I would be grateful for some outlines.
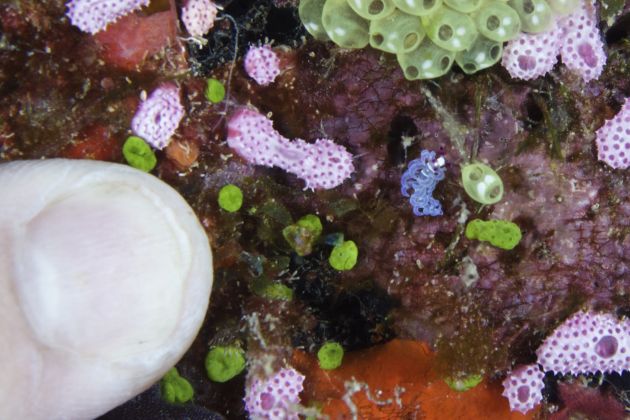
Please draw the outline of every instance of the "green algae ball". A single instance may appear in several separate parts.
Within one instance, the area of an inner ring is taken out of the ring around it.
[[[358,256],[358,249],[354,241],[349,240],[337,245],[333,249],[329,258],[330,265],[335,269],[341,271],[352,269],[356,264]]]
[[[474,200],[482,204],[493,204],[501,200],[503,193],[503,183],[501,179],[495,171],[487,165],[480,163],[474,163],[463,166],[462,170],[462,183],[467,194]]]
[[[238,211],[241,207],[243,202],[243,194],[240,188],[232,184],[228,184],[221,188],[219,192],[218,201],[219,206],[224,210],[230,212],[234,212]]]
[[[326,41],[330,40],[322,23],[322,16],[324,5],[327,0],[301,0],[299,4],[298,11],[299,18],[306,29],[315,39],[322,41]]]
[[[501,59],[503,48],[503,44],[499,42],[491,40],[482,36],[479,36],[473,45],[467,50],[457,53],[455,60],[459,67],[467,74],[472,74],[483,69],[490,67],[497,63]]]
[[[328,36],[333,42],[341,47],[350,49],[363,48],[368,45],[369,39],[369,25],[368,21],[357,14],[349,5],[345,0],[327,0],[324,5],[322,13],[322,24]]]
[[[437,46],[426,37],[417,49],[409,52],[397,53],[397,60],[407,80],[430,79],[439,77],[447,73],[451,68],[456,54],[452,51],[448,51]]]
[[[520,33],[521,25],[520,17],[514,9],[501,1],[492,1],[485,4],[482,9],[475,13],[473,19],[479,32],[487,38],[499,42],[505,42],[514,39]]]
[[[478,34],[475,24],[469,15],[447,8],[442,8],[427,18],[429,24],[425,25],[428,37],[439,47],[449,51],[457,52],[465,50],[469,48],[475,40]]]
[[[506,250],[510,250],[517,246],[523,236],[518,225],[510,221],[498,220],[485,221],[476,219],[469,222],[466,227],[465,234],[468,239],[476,239],[489,242],[494,246]]]
[[[147,172],[151,171],[156,166],[157,160],[155,154],[151,148],[142,138],[135,136],[131,136],[126,139],[122,149],[124,158],[129,164],[131,166],[142,171]]]
[[[160,386],[162,398],[169,403],[176,403],[181,404],[190,401],[194,394],[193,386],[184,378],[180,376],[176,368],[172,368],[166,373],[161,382]]]
[[[479,375],[471,375],[461,378],[447,378],[444,380],[450,388],[456,391],[460,392],[464,392],[473,388],[483,381],[483,376]]]
[[[369,29],[370,40],[369,41],[371,47],[390,53],[400,53],[412,51],[418,47],[425,36],[425,31],[421,23],[420,18],[396,10],[394,13],[383,19],[375,20],[371,21]]]
[[[218,346],[211,349],[207,355],[205,361],[205,366],[207,374],[210,380],[221,383],[226,382],[240,374],[244,370],[246,365],[245,354],[243,350],[236,346]]]
[[[224,86],[221,82],[213,78],[207,80],[206,88],[204,94],[207,100],[215,104],[220,102],[224,99],[226,91]]]
[[[439,9],[442,5],[442,0],[393,0],[394,5],[400,10],[406,13],[417,16],[426,16],[431,14]]]
[[[343,347],[339,343],[335,342],[326,342],[320,349],[317,354],[319,365],[321,369],[328,370],[332,370],[337,368],[341,366],[344,353]]]

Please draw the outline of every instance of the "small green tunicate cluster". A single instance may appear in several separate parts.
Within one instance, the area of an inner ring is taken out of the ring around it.
[[[321,369],[328,370],[332,370],[337,368],[341,366],[344,353],[343,347],[339,343],[335,342],[326,342],[320,349],[317,354],[319,365]]]
[[[459,392],[464,392],[473,388],[483,381],[483,376],[476,374],[467,376],[463,377],[449,378],[444,379],[448,386],[452,389]]]
[[[192,385],[184,378],[180,376],[176,368],[173,368],[168,371],[163,378],[160,385],[162,398],[169,403],[179,403],[179,404],[187,402],[192,399],[194,392]]]
[[[322,233],[323,227],[319,218],[316,215],[310,214],[301,218],[295,223],[284,228],[282,232],[284,238],[295,252],[300,256],[305,256],[311,254],[314,245]]]
[[[501,200],[504,191],[503,182],[497,173],[487,165],[480,163],[471,163],[462,167],[461,173],[463,186],[466,192],[473,200],[486,205],[494,204]]]
[[[218,346],[211,349],[207,355],[205,361],[205,367],[209,379],[215,382],[223,383],[228,381],[238,375],[244,370],[246,365],[245,352],[239,347],[235,345]]]
[[[317,39],[323,41],[330,40],[344,48],[363,48],[367,45],[386,52],[395,54],[406,78],[410,80],[435,78],[446,74],[456,62],[468,75],[489,67],[500,61],[503,51],[503,43],[515,38],[520,32],[540,32],[548,30],[553,23],[554,15],[569,13],[579,0],[368,0],[300,0],[299,16],[307,31]]]
[[[489,242],[494,246],[502,249],[509,250],[513,249],[520,242],[522,235],[519,226],[512,222],[503,220],[495,220],[485,221],[476,219],[469,222],[466,227],[465,234],[468,239],[475,239]]]

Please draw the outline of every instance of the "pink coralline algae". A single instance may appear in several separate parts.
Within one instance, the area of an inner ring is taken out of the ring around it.
[[[612,314],[601,314],[590,312],[578,312],[563,323],[546,339],[537,351],[538,361],[545,371],[564,374],[592,374],[598,372],[620,372],[630,369],[630,320],[617,320]]]
[[[268,44],[260,46],[250,47],[244,58],[244,66],[246,73],[260,85],[265,86],[273,82],[280,72],[280,61],[276,53],[271,48]]]
[[[518,367],[503,381],[504,391],[502,395],[507,397],[512,411],[518,411],[524,414],[533,408],[542,401],[542,390],[544,387],[543,379],[544,375],[537,364],[531,364]]]
[[[292,141],[284,137],[274,129],[272,121],[256,111],[246,108],[241,108],[232,115],[228,123],[228,134],[227,141],[229,146],[250,163],[269,167],[276,166],[294,174],[306,182],[305,188],[320,189],[329,189],[340,185],[353,171],[352,155],[343,147],[327,139],[318,139],[314,144],[310,144],[301,139],[297,139]]]
[[[162,149],[168,145],[180,122],[184,114],[184,109],[180,102],[180,88],[171,83],[160,86],[153,91],[146,100],[142,102],[132,120],[131,125],[133,132],[152,146],[157,149]]]
[[[72,0],[67,5],[68,10],[66,14],[73,25],[79,27],[82,31],[94,34],[105,29],[107,25],[128,14],[143,7],[148,6],[151,0]]]
[[[305,377],[295,370],[291,368],[284,368],[277,372],[271,377],[267,379],[254,379],[247,388],[244,400],[246,409],[249,414],[249,419],[288,420],[299,419],[296,408],[300,401],[299,395],[303,388],[303,382]]]
[[[549,72],[557,62],[557,55],[561,55],[563,63],[572,71],[579,75],[584,81],[588,82],[599,77],[606,62],[606,57],[597,24],[595,7],[590,0],[582,1],[578,10],[566,16],[559,18],[552,29],[546,32],[535,34],[523,33],[506,45],[502,58],[502,64],[508,71],[512,77],[527,80],[539,77]]]
[[[607,121],[602,127],[597,130],[596,142],[598,150],[598,159],[606,163],[613,168],[618,169],[627,169],[630,165],[630,98],[626,98],[625,102],[619,113],[612,119]]]
[[[188,0],[182,8],[181,18],[189,34],[195,37],[201,37],[210,31],[214,25],[217,14],[217,7],[211,0]]]

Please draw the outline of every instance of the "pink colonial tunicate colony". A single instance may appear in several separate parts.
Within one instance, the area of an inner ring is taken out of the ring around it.
[[[549,72],[557,62],[557,58],[559,47],[561,40],[560,35],[562,31],[556,24],[552,29],[546,32],[534,34],[526,33],[521,33],[518,37],[511,41],[505,46],[502,58],[502,64],[508,71],[512,77],[527,80],[533,79],[541,76]]]
[[[584,0],[576,11],[566,16],[558,18],[553,27],[548,31],[540,33],[523,33],[507,43],[502,56],[502,64],[508,71],[512,77],[527,80],[539,77],[549,72],[557,62],[557,56],[561,55],[563,63],[571,70],[577,74],[586,82],[597,79],[600,75],[606,62],[606,58],[600,33],[597,27],[596,10],[591,0]]]
[[[626,319],[619,320],[611,314],[581,311],[568,318],[547,337],[537,351],[537,363],[520,367],[511,372],[503,382],[504,390],[503,395],[508,398],[511,410],[526,413],[542,400],[542,391],[544,387],[542,371],[556,374],[569,375],[620,372],[630,369],[630,320]]]
[[[577,11],[565,17],[561,18],[559,23],[563,30],[562,40],[560,48],[560,55],[565,66],[580,76],[586,82],[598,78],[601,74],[606,61],[606,57],[601,36],[597,27],[597,18],[594,4],[589,0],[584,0]]]
[[[303,382],[305,377],[295,370],[291,368],[283,368],[269,378],[265,379],[255,378],[246,389],[244,400],[246,410],[249,414],[250,419],[263,420],[298,420],[299,417],[296,408],[300,402],[299,394],[303,389]]]
[[[184,115],[185,111],[180,101],[180,88],[173,84],[169,83],[161,85],[157,88],[139,105],[138,109],[131,122],[131,127],[134,133],[156,149],[162,149],[168,145],[180,122]]]
[[[352,155],[343,147],[328,139],[318,139],[312,144],[300,139],[290,140],[284,137],[273,128],[273,122],[265,116],[254,110],[247,108],[241,108],[232,115],[228,122],[227,144],[250,163],[269,167],[276,166],[299,177],[306,182],[305,188],[318,189],[329,189],[340,185],[353,171]]]
[[[105,29],[107,25],[114,22],[118,19],[136,10],[149,5],[150,0],[73,0],[67,3],[68,10],[66,14],[70,20],[72,24],[76,26],[83,31],[94,34]]]
[[[201,37],[210,31],[213,27],[218,11],[216,6],[211,0],[187,0],[184,5],[181,12],[181,18],[189,34],[195,37]]]
[[[598,372],[619,372],[630,369],[630,320],[617,320],[612,314],[604,314],[584,312],[578,312],[563,323],[549,336],[545,340],[537,351],[538,361],[544,370],[564,374],[592,374]]]
[[[598,159],[606,163],[613,168],[618,169],[627,169],[630,165],[630,98],[626,98],[625,102],[620,111],[615,117],[608,121],[600,128],[596,132],[596,141],[598,152]]]
[[[537,364],[526,365],[521,366],[511,372],[509,376],[503,381],[504,391],[502,395],[508,398],[511,410],[526,413],[537,405],[543,400],[542,391],[544,387],[543,379],[544,375]]]
[[[246,73],[260,85],[265,86],[273,82],[280,73],[280,60],[275,52],[273,51],[269,45],[264,45],[260,46],[254,46],[250,47],[244,58],[244,66]]]

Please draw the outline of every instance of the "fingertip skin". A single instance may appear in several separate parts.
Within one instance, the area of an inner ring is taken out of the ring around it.
[[[205,317],[213,281],[212,255],[207,236],[191,207],[172,187],[155,177],[125,165],[85,160],[52,159],[35,161],[17,161],[0,165],[0,262],[0,389],[12,391],[0,393],[0,418],[49,419],[93,419],[147,389],[181,358],[194,339]]]

